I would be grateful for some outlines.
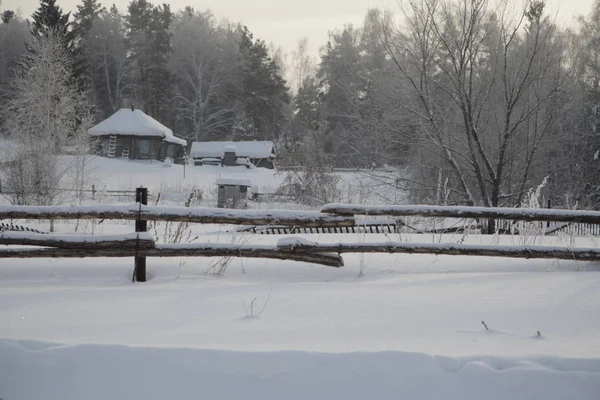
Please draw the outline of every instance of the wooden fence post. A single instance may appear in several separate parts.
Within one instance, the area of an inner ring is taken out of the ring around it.
[[[95,184],[92,184],[92,200],[95,200],[95,195],[96,191],[95,188]]]
[[[134,276],[134,280],[140,282],[146,282],[146,257],[142,257],[135,255]],[[147,205],[148,196],[148,192],[147,188],[141,187],[136,189],[136,202],[142,205]],[[147,232],[147,220],[136,219],[135,228],[136,232]]]

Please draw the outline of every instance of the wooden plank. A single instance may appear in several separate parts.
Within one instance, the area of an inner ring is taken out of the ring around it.
[[[431,206],[427,205],[401,205],[379,206],[339,204],[327,204],[321,208],[321,212],[342,216],[361,215],[413,216],[434,217],[488,219],[503,219],[525,221],[577,222],[600,224],[600,211],[549,209],[535,209],[488,207]]]

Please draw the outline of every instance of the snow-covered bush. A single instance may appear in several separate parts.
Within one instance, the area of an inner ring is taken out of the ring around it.
[[[533,221],[519,221],[516,225],[517,231],[518,229],[521,244],[534,244],[539,237],[544,235],[545,229],[545,222]],[[529,189],[528,193],[524,197],[521,203],[521,208],[532,209],[537,209],[541,208],[540,199],[542,190],[546,185],[548,181],[548,177],[546,177],[537,187]]]
[[[338,183],[340,179],[338,175],[332,172],[332,161],[329,156],[325,151],[324,134],[320,132],[311,132],[304,141],[298,153],[298,158],[297,163],[303,167],[301,169],[289,171],[280,192],[283,190],[289,191],[285,194],[293,195],[297,201],[303,204],[318,206],[327,203],[339,201],[341,193],[338,187]]]

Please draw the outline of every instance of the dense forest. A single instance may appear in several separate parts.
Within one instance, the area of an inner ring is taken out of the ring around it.
[[[42,64],[43,46],[36,42],[56,38],[67,61],[62,63],[63,84],[77,89],[69,94],[73,110],[87,106],[95,123],[132,103],[188,140],[273,140],[278,147],[280,164],[301,165],[320,170],[336,167],[360,168],[390,166],[404,171],[395,183],[408,191],[414,202],[441,204],[468,204],[488,206],[519,206],[530,189],[545,183],[544,195],[556,205],[572,208],[600,208],[600,0],[571,28],[559,26],[546,12],[544,1],[430,0],[406,0],[393,12],[369,9],[361,26],[333,27],[318,58],[309,53],[304,39],[293,53],[285,54],[255,37],[244,24],[218,19],[210,11],[176,10],[144,0],[131,0],[124,13],[97,0],[83,0],[72,15],[63,11],[56,0],[41,0],[37,12],[26,18],[0,7],[0,122],[3,136],[12,137],[24,124],[14,119],[27,102],[15,102],[15,91],[26,91],[25,74]],[[81,118],[77,118],[72,130],[81,129]]]

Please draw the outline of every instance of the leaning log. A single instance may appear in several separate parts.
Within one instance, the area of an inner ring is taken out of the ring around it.
[[[526,221],[575,222],[579,222],[595,224],[600,224],[600,211],[553,209],[535,209],[488,207],[446,206],[412,205],[397,205],[381,206],[338,204],[327,204],[321,208],[321,212],[340,216],[363,215],[412,216],[457,218],[490,219],[500,219]]]
[[[281,250],[275,246],[253,245],[224,245],[199,243],[201,244],[160,244],[153,248],[124,248],[120,247],[108,248],[96,248],[74,249],[52,248],[35,249],[25,248],[10,248],[0,249],[0,258],[77,258],[106,257],[110,258],[139,256],[154,257],[229,257],[275,259],[297,261],[323,265],[333,267],[340,267],[344,266],[343,259],[337,254],[329,254],[325,252],[316,253],[297,251],[293,252]]]
[[[121,248],[154,248],[154,239],[147,233],[136,234],[112,235],[107,236],[103,235],[98,236],[70,235],[40,234],[28,232],[18,232],[6,231],[0,233],[0,245],[40,246],[64,249],[78,249]]]
[[[331,215],[313,211],[275,210],[245,210],[210,208],[169,207],[163,206],[142,206],[135,203],[128,205],[101,205],[79,206],[0,206],[0,219],[110,219],[184,222],[210,224],[257,225],[278,225],[312,227],[329,227],[354,226],[356,220],[352,217]]]
[[[292,252],[303,252],[352,253],[397,253],[420,254],[451,255],[482,256],[533,259],[555,259],[589,261],[600,261],[600,248],[578,248],[542,246],[526,246],[475,245],[448,243],[411,243],[401,242],[357,243],[344,243],[322,244],[301,239],[286,238],[279,241],[278,248]]]

